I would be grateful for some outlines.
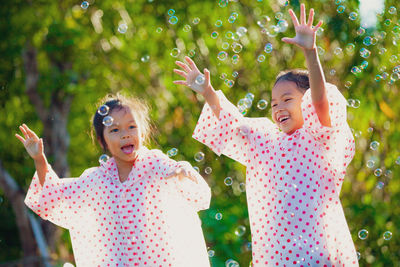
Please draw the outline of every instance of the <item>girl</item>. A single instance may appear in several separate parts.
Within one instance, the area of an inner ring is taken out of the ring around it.
[[[69,230],[71,235],[72,245],[77,266],[209,266],[208,256],[197,211],[208,208],[210,200],[210,189],[201,176],[186,162],[176,162],[168,157],[159,150],[149,150],[143,144],[149,134],[148,108],[137,99],[118,96],[107,101],[94,116],[93,124],[100,146],[113,156],[107,160],[101,162],[100,166],[87,169],[79,178],[59,178],[48,164],[43,151],[43,141],[24,124],[19,127],[24,136],[16,135],[34,160],[37,171],[34,176],[25,200],[26,205],[41,217]]]
[[[246,177],[247,198],[252,236],[253,266],[358,266],[356,253],[339,198],[340,191],[345,171],[354,154],[354,140],[346,120],[346,101],[336,87],[326,83],[318,57],[315,41],[318,28],[322,25],[321,21],[314,27],[312,26],[314,13],[312,8],[306,23],[305,6],[301,4],[300,24],[292,9],[289,12],[296,30],[295,38],[282,38],[285,42],[298,45],[304,52],[309,72],[308,76],[304,71],[289,71],[279,75],[272,90],[272,118],[274,123],[267,118],[244,118],[233,104],[229,102],[221,91],[215,92],[210,83],[210,72],[205,68],[204,84],[201,85],[202,77],[194,62],[186,58],[188,65],[181,62],[176,63],[184,69],[174,71],[186,79],[174,83],[189,86],[204,96],[206,103],[193,134],[194,138],[210,147],[217,155],[224,154],[247,166]]]

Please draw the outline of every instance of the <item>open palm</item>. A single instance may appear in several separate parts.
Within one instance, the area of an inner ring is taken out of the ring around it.
[[[30,129],[29,129],[27,125],[23,124],[23,125],[19,127],[19,128],[24,136],[25,137],[23,137],[18,134],[15,135],[22,143],[30,156],[34,159],[35,159],[39,157],[43,154],[43,141]]]
[[[294,38],[290,38],[286,37],[281,40],[290,44],[294,44],[304,49],[315,49],[316,33],[321,26],[323,22],[321,20],[316,26],[312,26],[314,17],[314,10],[310,8],[309,17],[306,24],[306,14],[305,5],[301,3],[300,18],[300,24],[295,14],[292,9],[288,10],[295,28],[296,35]]]

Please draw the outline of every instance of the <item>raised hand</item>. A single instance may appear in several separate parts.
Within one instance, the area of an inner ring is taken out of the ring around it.
[[[34,160],[38,159],[43,156],[43,141],[40,137],[40,140],[37,135],[30,129],[29,129],[27,125],[23,124],[19,128],[24,136],[24,137],[20,136],[19,134],[15,134],[16,137],[21,141],[28,153]]]
[[[168,175],[165,179],[170,179],[176,177],[180,180],[178,181],[184,180],[182,179],[187,178],[191,180],[196,183],[198,183],[197,180],[196,175],[192,172],[195,171],[191,166],[189,162],[185,161],[181,161],[180,163],[179,161],[179,166]]]
[[[189,57],[185,57],[186,64],[180,61],[175,62],[178,66],[182,68],[183,70],[178,69],[174,69],[174,72],[183,77],[186,80],[178,80],[174,81],[174,84],[178,84],[185,85],[189,87],[195,91],[201,94],[205,92],[206,88],[210,87],[210,72],[206,69],[204,69],[204,75],[199,71],[196,65]]]
[[[312,26],[314,17],[314,11],[311,7],[309,14],[309,18],[306,24],[306,14],[305,5],[301,3],[300,12],[300,24],[295,14],[292,9],[288,10],[295,28],[296,36],[293,38],[284,37],[282,40],[283,41],[290,44],[294,44],[304,49],[314,49],[316,46],[316,33],[323,23],[321,20],[316,26]]]

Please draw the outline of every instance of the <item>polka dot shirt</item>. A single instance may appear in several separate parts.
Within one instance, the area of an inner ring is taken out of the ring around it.
[[[198,184],[186,178],[180,181],[176,178],[163,179],[180,164],[169,158],[159,150],[152,150],[142,147],[138,152],[138,157],[126,181],[121,184],[114,158],[111,158],[100,166],[88,169],[78,178],[58,178],[50,166],[43,188],[40,184],[36,173],[34,176],[25,200],[26,205],[41,217],[69,230],[75,259],[77,266],[187,266],[210,267],[205,243],[197,211],[209,208],[211,194],[209,187],[202,177],[190,166],[190,171],[196,175]]]
[[[217,92],[221,105],[220,118],[216,117],[209,106],[205,105],[193,134],[194,138],[208,146],[218,155],[223,154],[245,165],[246,169],[246,189],[252,240],[253,266],[358,266],[356,252],[339,198],[342,182],[348,165],[352,159],[355,151],[354,140],[346,120],[346,100],[334,85],[328,84],[327,89],[332,127],[324,127],[320,123],[311,99],[311,91],[307,90],[302,99],[302,113],[304,121],[304,126],[290,135],[281,132],[273,122],[267,118],[245,118],[238,111],[236,107],[227,100],[221,91]]]

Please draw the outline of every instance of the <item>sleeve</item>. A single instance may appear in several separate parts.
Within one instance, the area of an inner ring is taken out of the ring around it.
[[[152,150],[157,152],[155,155],[157,163],[156,172],[155,174],[161,176],[159,177],[163,179],[171,174],[175,169],[183,167],[187,169],[192,173],[196,175],[197,183],[196,183],[189,179],[184,179],[181,181],[175,178],[173,178],[166,180],[166,183],[171,186],[173,191],[178,193],[197,211],[208,208],[210,203],[211,195],[211,191],[208,185],[201,175],[187,162],[177,162],[171,159],[159,150]]]
[[[43,219],[48,220],[61,227],[69,229],[71,227],[71,223],[77,213],[76,207],[80,204],[80,199],[78,191],[80,187],[80,179],[76,178],[66,178],[60,179],[49,164],[48,169],[43,186],[41,186],[37,173],[35,173],[27,193],[25,200],[25,204],[33,211]]]
[[[266,118],[244,118],[243,116],[233,104],[229,102],[221,91],[217,91],[221,107],[219,118],[217,118],[208,104],[208,103],[205,104],[192,136],[193,138],[206,145],[218,155],[223,154],[237,161],[246,166],[248,162],[251,137],[256,132],[260,132],[267,133],[267,136],[277,131],[276,125]]]

